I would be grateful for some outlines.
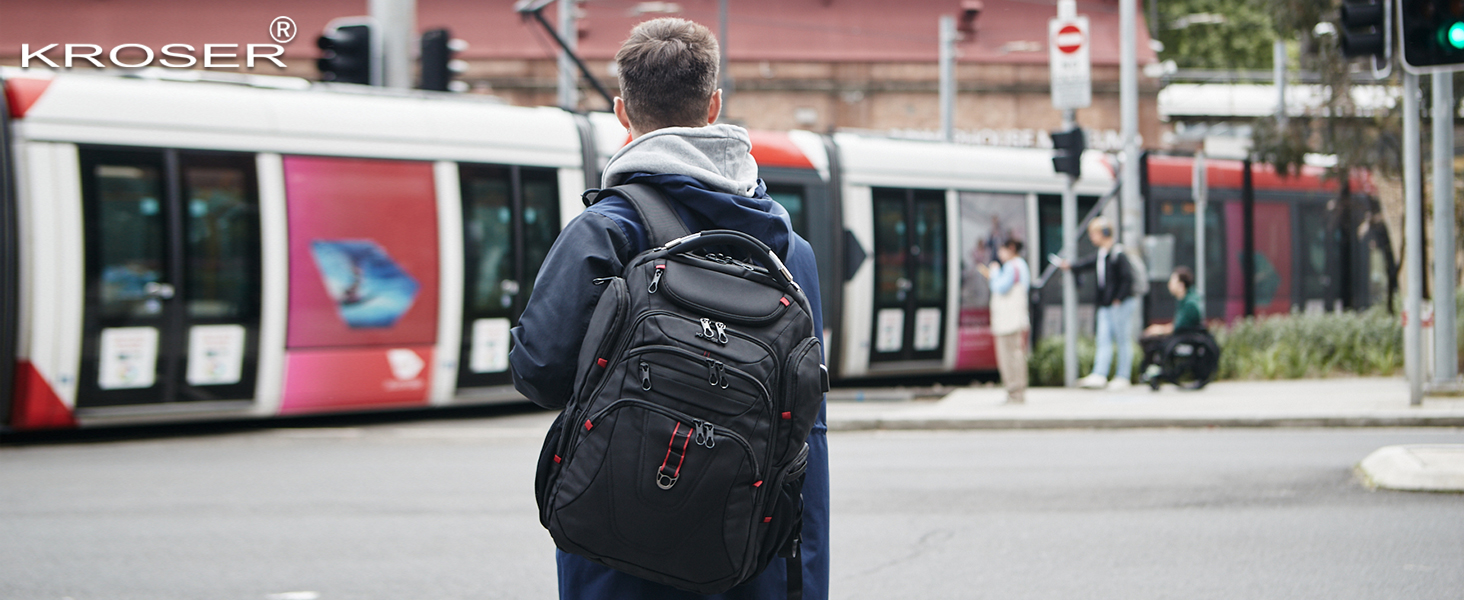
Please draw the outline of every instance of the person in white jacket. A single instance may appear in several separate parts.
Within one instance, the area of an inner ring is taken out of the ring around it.
[[[1027,348],[1030,325],[1028,299],[1031,279],[1029,267],[1022,258],[1023,242],[1013,239],[1005,242],[997,251],[999,262],[978,266],[979,271],[990,280],[991,296],[990,307],[992,332],[995,338],[996,352],[1000,377],[1007,391],[1007,404],[1023,404],[1028,381]]]

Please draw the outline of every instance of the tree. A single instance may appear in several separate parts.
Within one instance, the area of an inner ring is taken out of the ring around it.
[[[1164,49],[1160,56],[1161,60],[1173,60],[1178,68],[1241,70],[1270,69],[1272,65],[1272,42],[1274,38],[1270,3],[1265,0],[1149,0],[1152,9],[1157,8],[1158,20],[1153,26]]]
[[[1339,43],[1339,0],[1276,0],[1271,6],[1271,20],[1276,38],[1300,40],[1302,50],[1299,63],[1302,69],[1316,73],[1323,98],[1322,104],[1301,115],[1271,116],[1257,119],[1253,126],[1253,154],[1260,160],[1270,164],[1282,175],[1299,170],[1309,153],[1335,156],[1335,163],[1327,169],[1326,177],[1338,181],[1339,193],[1337,200],[1329,204],[1330,223],[1340,262],[1339,301],[1351,308],[1352,247],[1357,237],[1353,231],[1354,213],[1350,174],[1360,170],[1374,170],[1397,175],[1400,167],[1401,114],[1398,108],[1379,113],[1360,111],[1353,97],[1354,77],[1353,62],[1342,56]],[[1388,294],[1390,311],[1396,287],[1396,264],[1392,247],[1382,248],[1390,269]],[[1377,221],[1369,216],[1362,221],[1373,223]]]

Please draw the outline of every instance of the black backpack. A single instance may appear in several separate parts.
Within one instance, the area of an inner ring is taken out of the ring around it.
[[[757,238],[733,230],[709,230],[690,234],[658,189],[636,183],[601,191],[596,199],[615,194],[628,199],[640,215],[652,248],[631,259],[620,276],[594,280],[605,289],[595,308],[579,356],[573,395],[547,436],[538,465],[536,491],[541,520],[560,549],[638,577],[699,594],[718,594],[758,576],[777,554],[788,558],[789,596],[801,595],[801,564],[797,556],[808,438],[829,383],[808,300],[776,255]]]

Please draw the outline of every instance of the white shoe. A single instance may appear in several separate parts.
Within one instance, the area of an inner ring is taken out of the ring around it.
[[[1106,390],[1111,391],[1121,391],[1131,387],[1131,382],[1125,378],[1119,377],[1108,382]]]
[[[1108,382],[1106,377],[1094,373],[1080,379],[1076,382],[1079,387],[1086,389],[1104,389]]]

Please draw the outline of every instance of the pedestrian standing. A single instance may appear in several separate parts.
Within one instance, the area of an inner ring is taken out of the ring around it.
[[[812,309],[815,333],[823,330],[816,264],[810,244],[793,232],[787,211],[769,197],[752,156],[748,131],[738,126],[716,123],[721,109],[722,91],[717,89],[719,56],[717,39],[706,27],[683,19],[663,18],[637,24],[615,57],[621,93],[614,101],[614,112],[632,140],[609,160],[601,182],[604,188],[627,184],[645,184],[659,189],[688,230],[733,229],[758,238],[778,255],[802,289]],[[620,196],[599,199],[565,227],[546,257],[518,326],[513,329],[510,359],[516,388],[532,401],[549,408],[563,408],[572,393],[577,358],[603,287],[597,282],[620,275],[628,261],[649,248],[647,230],[633,204]],[[809,436],[800,546],[802,598],[822,600],[828,598],[829,491],[825,410],[821,409]],[[561,550],[557,552],[559,594],[562,599],[675,599],[706,598],[624,573]],[[789,597],[786,560],[774,560],[758,577],[713,598],[764,599]]]
[[[1123,249],[1116,244],[1113,224],[1101,215],[1091,221],[1088,228],[1089,238],[1098,251],[1073,263],[1063,260],[1057,264],[1062,268],[1077,271],[1094,270],[1096,277],[1096,292],[1097,348],[1092,372],[1078,381],[1079,386],[1090,389],[1123,389],[1129,387],[1133,363],[1133,343],[1131,325],[1138,301],[1133,292],[1133,273],[1128,259],[1122,255]],[[1109,377],[1115,352],[1118,359],[1117,370],[1111,383]]]
[[[1007,404],[1024,404],[1028,378],[1028,345],[1030,326],[1028,293],[1030,288],[1030,271],[1022,256],[1023,242],[1010,238],[998,250],[998,261],[988,265],[977,265],[980,272],[989,279],[992,294],[990,303],[991,329],[995,342],[998,367],[1002,382],[1007,391]]]

